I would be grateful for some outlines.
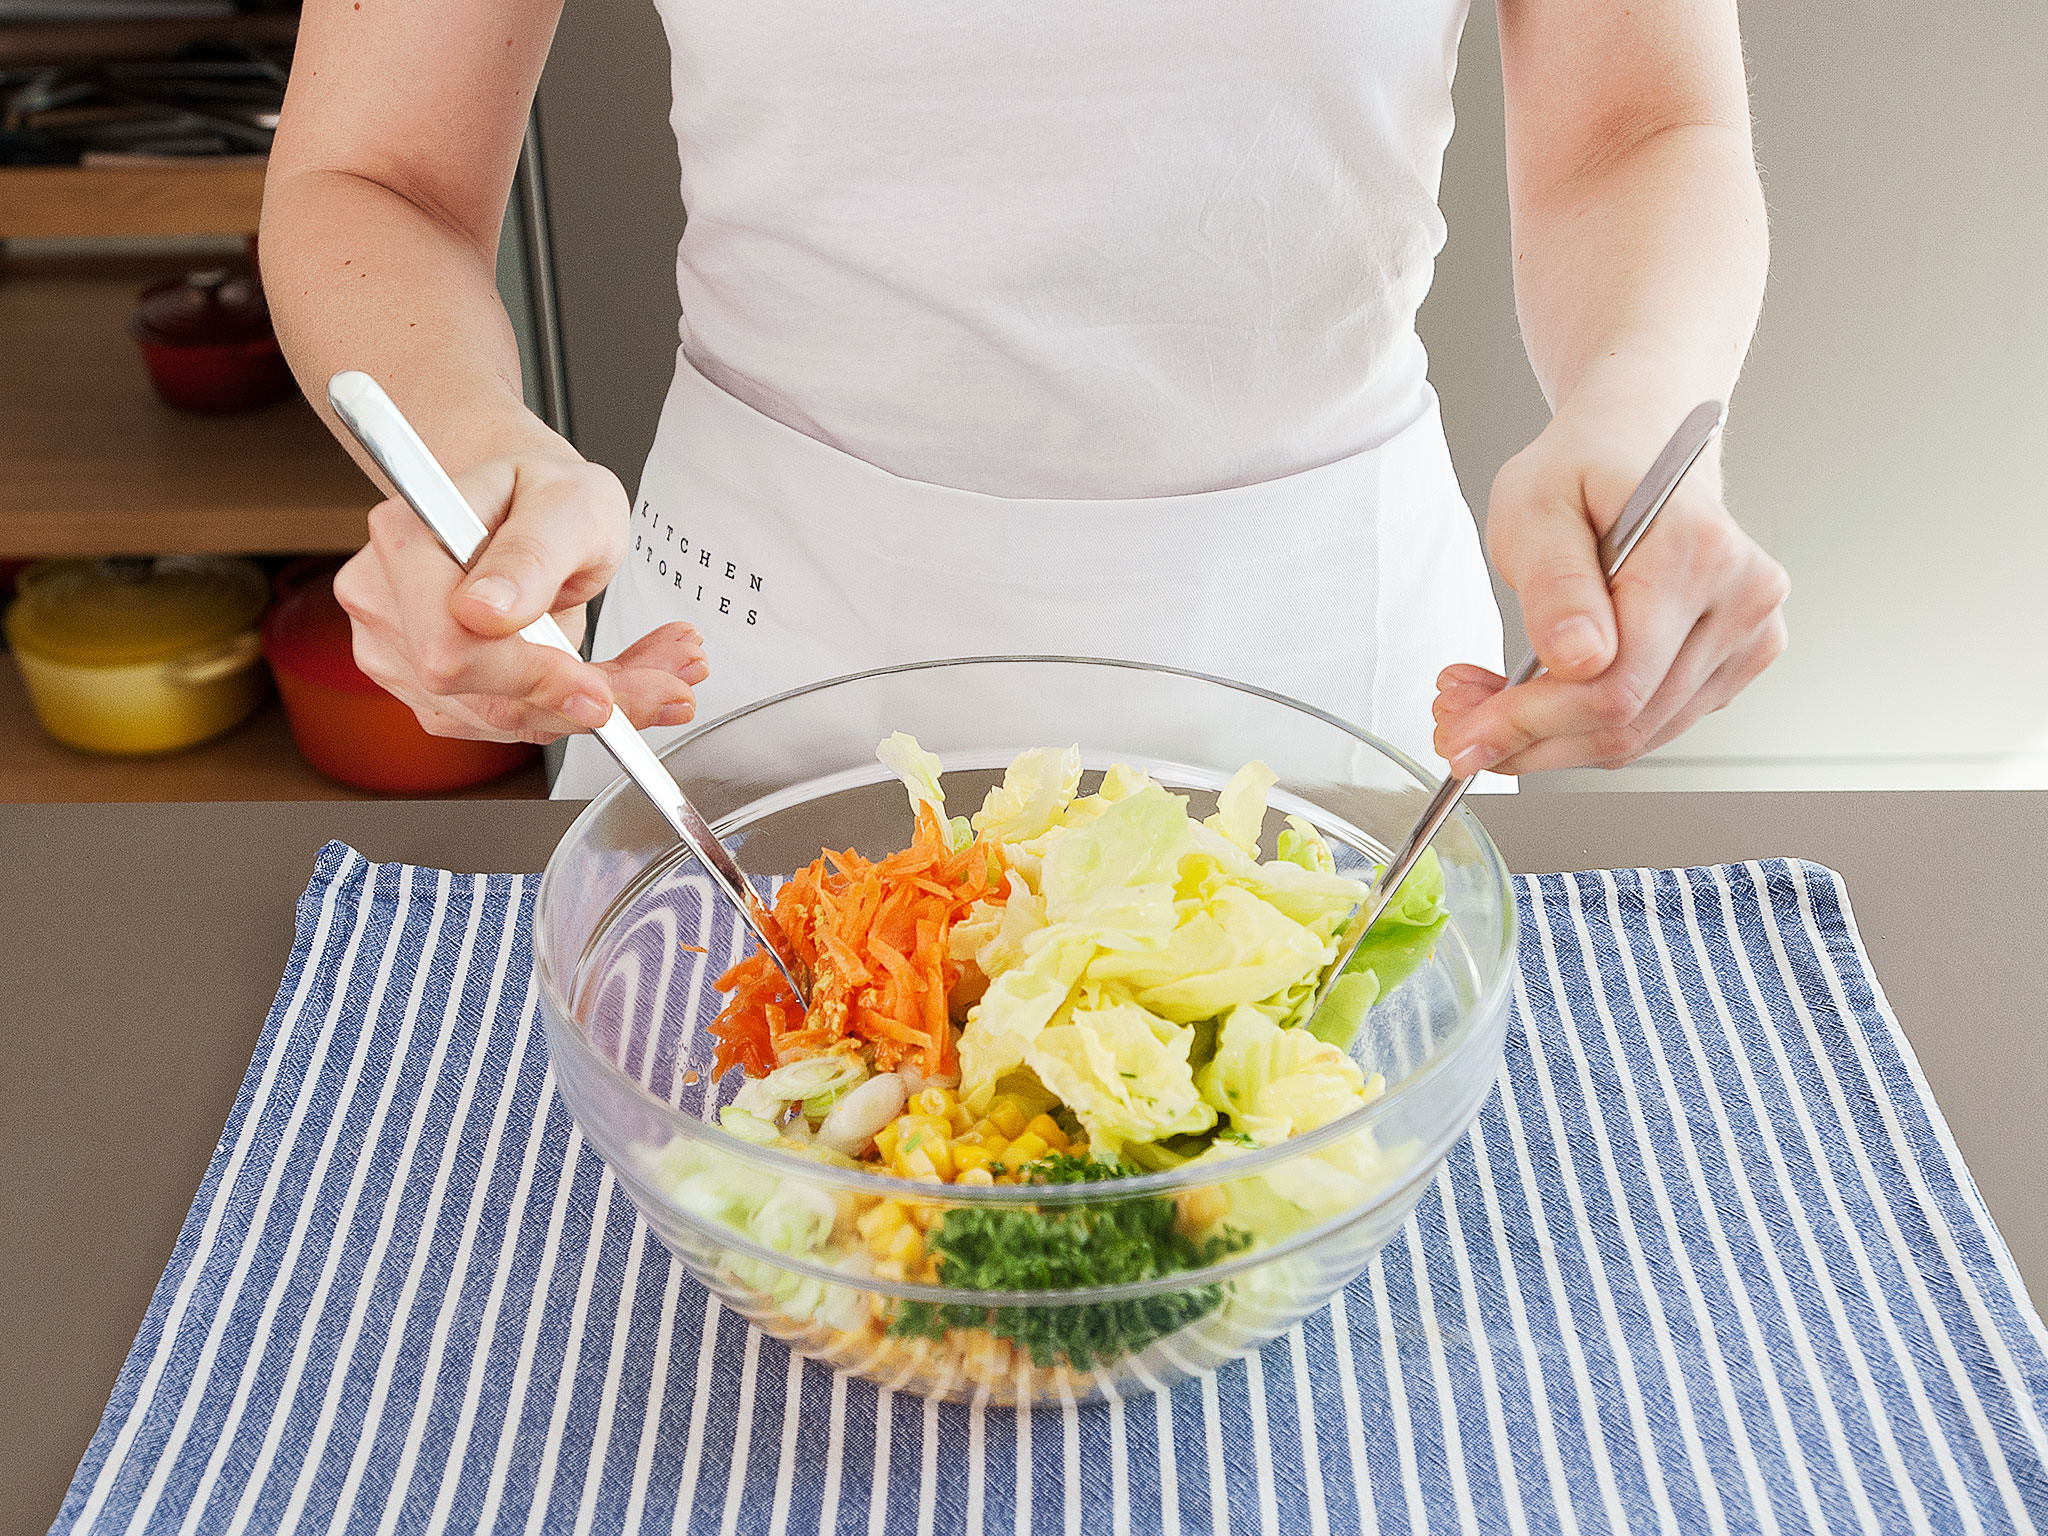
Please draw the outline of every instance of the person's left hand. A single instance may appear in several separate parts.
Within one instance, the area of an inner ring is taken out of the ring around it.
[[[1489,769],[1507,775],[1584,766],[1619,767],[1672,740],[1705,715],[1724,706],[1784,651],[1787,636],[1781,610],[1790,586],[1784,569],[1737,526],[1721,503],[1718,455],[1711,450],[1693,467],[1616,577],[1610,594],[1595,549],[1680,418],[1664,421],[1631,402],[1561,411],[1542,434],[1503,468],[1492,489],[1486,542],[1496,567],[1521,600],[1526,629],[1547,672],[1511,690],[1501,675],[1474,665],[1452,665],[1439,676],[1434,745],[1458,776]]]

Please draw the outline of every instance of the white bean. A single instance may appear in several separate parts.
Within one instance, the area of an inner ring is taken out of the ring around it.
[[[827,1115],[815,1134],[817,1142],[853,1158],[892,1120],[901,1113],[908,1098],[905,1081],[896,1073],[883,1073],[869,1079],[842,1097]]]

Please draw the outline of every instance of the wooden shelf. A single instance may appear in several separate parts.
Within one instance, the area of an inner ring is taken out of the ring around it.
[[[0,653],[0,802],[116,802],[366,800],[383,798],[352,789],[320,776],[299,756],[281,706],[274,697],[257,714],[230,733],[182,752],[156,758],[115,759],[76,752],[49,739],[33,715],[19,671],[12,657]],[[441,798],[472,799],[546,798],[545,775],[538,760],[502,780]]]
[[[0,167],[0,238],[237,235],[253,234],[258,226],[267,159],[259,155],[188,160],[168,159],[121,165]]]
[[[254,43],[285,44],[295,40],[298,16],[285,11],[205,18],[152,18],[71,22],[9,23],[0,27],[0,67],[70,63],[85,59],[102,60],[166,57],[189,43],[211,39],[228,39]]]
[[[248,415],[209,417],[177,412],[157,400],[125,323],[141,285],[190,265],[189,258],[19,258],[0,277],[0,530],[0,558],[72,554],[348,551],[365,542],[365,514],[379,494],[302,400],[294,399]]]

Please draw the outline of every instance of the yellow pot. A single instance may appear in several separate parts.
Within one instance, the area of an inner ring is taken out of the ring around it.
[[[17,601],[7,614],[6,631],[39,719],[54,739],[80,750],[120,756],[144,756],[179,750],[220,734],[244,719],[264,700],[269,684],[256,623],[269,597],[263,572],[249,561],[206,556],[41,562],[21,574]]]

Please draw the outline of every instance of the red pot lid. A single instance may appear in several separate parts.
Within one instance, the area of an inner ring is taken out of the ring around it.
[[[295,584],[279,583],[287,588],[269,610],[262,628],[263,648],[274,669],[341,691],[373,695],[385,691],[358,668],[353,658],[351,622],[333,595],[334,568],[330,567],[302,575]]]
[[[259,281],[253,274],[216,269],[169,279],[143,290],[129,325],[136,340],[153,344],[183,346],[241,344],[275,339],[268,309]]]

